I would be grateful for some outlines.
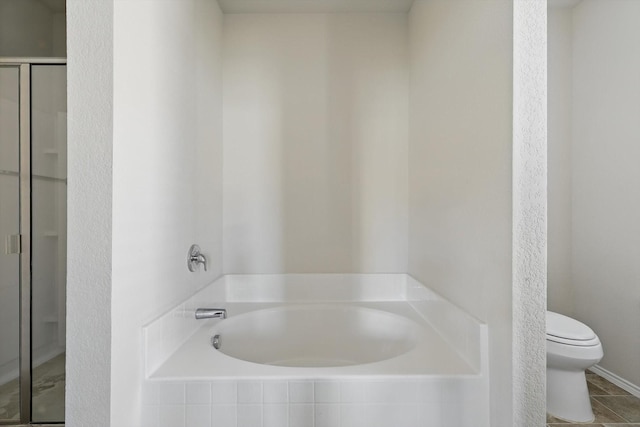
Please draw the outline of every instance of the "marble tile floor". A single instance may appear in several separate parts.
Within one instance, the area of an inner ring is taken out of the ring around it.
[[[64,422],[65,357],[63,353],[35,368],[33,372],[33,385],[32,414],[34,422]],[[18,379],[0,386],[0,420],[18,420],[19,414],[19,394]]]
[[[547,414],[547,427],[640,427],[640,399],[634,396],[603,378],[591,372],[587,372],[587,382],[593,410],[596,417],[593,423],[584,423],[574,424],[560,420]]]

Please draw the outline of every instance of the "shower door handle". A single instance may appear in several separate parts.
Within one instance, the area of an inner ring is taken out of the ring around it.
[[[7,235],[5,241],[5,254],[22,254],[21,245],[21,234],[16,235]]]

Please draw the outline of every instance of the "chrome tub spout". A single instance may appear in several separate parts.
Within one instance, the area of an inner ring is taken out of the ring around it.
[[[219,318],[224,319],[227,317],[227,313],[226,309],[210,308],[198,308],[195,312],[195,319],[204,319]]]

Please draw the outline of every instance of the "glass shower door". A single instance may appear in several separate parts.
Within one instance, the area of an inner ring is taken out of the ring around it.
[[[31,70],[31,288],[32,415],[32,422],[64,422],[65,358],[65,343],[66,251],[66,69],[66,65],[32,65]]]
[[[66,67],[63,63],[51,61],[47,65],[7,61],[0,65],[0,424],[52,423],[64,421],[66,285]]]
[[[20,384],[19,379],[20,365],[20,192],[20,68],[16,66],[0,66],[0,421],[16,421],[20,419]]]

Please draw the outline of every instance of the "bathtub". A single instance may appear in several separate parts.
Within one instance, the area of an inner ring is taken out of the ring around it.
[[[351,427],[384,425],[421,426],[488,426],[487,327],[406,275],[253,275],[249,276],[225,276],[145,327],[145,358],[146,378],[143,394],[155,396],[145,408],[147,424],[162,423],[164,407],[184,407],[185,426],[192,426],[187,421],[187,411],[196,409],[209,413],[210,425],[266,427],[270,425]],[[226,308],[227,319],[194,320],[194,310],[200,307]],[[267,421],[269,411],[280,411],[279,423]],[[213,416],[216,411],[227,411],[226,415]]]

